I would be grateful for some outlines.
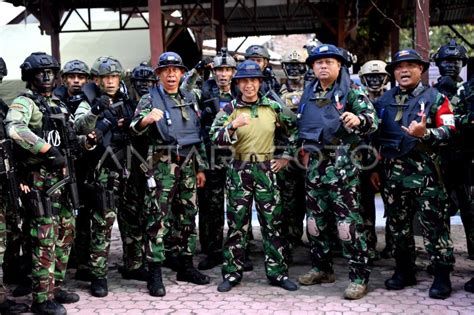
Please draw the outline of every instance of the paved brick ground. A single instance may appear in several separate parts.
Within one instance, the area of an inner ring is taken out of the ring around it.
[[[220,279],[220,268],[215,268],[207,272],[211,279],[211,285],[199,286],[176,281],[174,272],[164,268],[164,278],[167,294],[164,298],[156,298],[149,296],[144,282],[122,280],[116,269],[121,259],[121,250],[118,230],[114,228],[111,263],[109,277],[109,296],[101,299],[92,297],[88,292],[88,283],[69,280],[65,287],[80,294],[81,300],[77,303],[66,306],[69,314],[163,314],[167,313],[188,314],[281,314],[402,314],[416,314],[420,313],[439,314],[474,314],[474,295],[464,291],[463,286],[474,274],[474,261],[467,259],[464,234],[461,226],[455,225],[452,230],[456,248],[456,268],[452,276],[453,294],[448,300],[434,300],[427,297],[429,287],[433,278],[426,273],[427,256],[422,247],[422,240],[418,236],[419,257],[417,264],[419,268],[417,285],[398,292],[384,290],[383,281],[391,275],[394,264],[393,259],[376,261],[371,277],[369,294],[359,301],[347,301],[342,298],[342,293],[348,282],[346,261],[341,258],[335,258],[335,269],[337,277],[336,283],[302,287],[297,292],[290,292],[268,285],[263,270],[263,253],[258,229],[254,228],[256,239],[252,252],[252,258],[256,267],[254,271],[245,273],[242,284],[236,287],[230,293],[218,293],[215,288]],[[290,277],[295,280],[297,276],[309,269],[308,249],[301,247],[296,250],[293,264],[290,269]],[[30,303],[30,297],[17,299]],[[68,270],[69,279],[75,270]]]

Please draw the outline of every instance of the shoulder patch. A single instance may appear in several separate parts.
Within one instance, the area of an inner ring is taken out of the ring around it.
[[[15,109],[29,108],[30,107],[34,105],[34,102],[30,99],[24,96],[20,96],[16,98],[15,98],[12,103],[9,107]]]

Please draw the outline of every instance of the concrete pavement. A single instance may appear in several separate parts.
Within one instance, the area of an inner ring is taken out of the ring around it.
[[[392,275],[394,264],[392,259],[376,261],[374,266],[369,285],[369,294],[361,300],[347,301],[342,298],[343,291],[348,283],[347,274],[348,270],[346,260],[342,258],[335,258],[335,270],[337,278],[336,283],[304,287],[300,287],[298,291],[290,292],[268,285],[264,274],[262,245],[259,231],[255,223],[254,232],[256,237],[251,256],[256,270],[244,274],[243,282],[228,293],[217,293],[216,286],[221,279],[219,267],[206,272],[211,278],[211,283],[203,287],[176,281],[174,271],[164,268],[164,283],[168,292],[164,298],[149,297],[145,282],[122,280],[116,268],[121,262],[121,245],[118,229],[114,228],[109,279],[109,296],[101,299],[93,297],[88,292],[89,283],[67,280],[66,288],[78,293],[82,299],[77,303],[66,305],[69,314],[166,314],[170,313],[181,314],[258,314],[383,314],[474,314],[474,295],[463,290],[464,283],[474,276],[474,261],[467,259],[464,233],[460,225],[453,226],[453,239],[455,243],[456,267],[452,275],[453,293],[451,297],[445,300],[436,300],[428,298],[428,290],[433,278],[426,273],[427,255],[422,246],[422,238],[416,237],[419,254],[417,265],[419,269],[417,275],[418,285],[399,291],[387,291],[384,287],[384,280]],[[290,278],[296,281],[296,277],[310,268],[308,249],[300,246],[295,252],[294,262],[290,269]],[[16,300],[31,303],[31,297],[23,297]],[[68,277],[72,278],[74,270],[68,270]],[[378,239],[383,241],[382,234]],[[383,243],[378,247],[383,248]]]

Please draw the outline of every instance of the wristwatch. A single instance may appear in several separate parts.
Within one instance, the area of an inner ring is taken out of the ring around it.
[[[228,129],[234,132],[238,129],[236,128],[234,128],[231,122],[230,124],[229,122]]]
[[[431,133],[427,127],[424,134],[422,137],[423,140],[428,140],[430,138],[431,134]]]

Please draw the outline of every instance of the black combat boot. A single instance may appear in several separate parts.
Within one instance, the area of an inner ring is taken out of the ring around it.
[[[91,282],[93,279],[92,274],[91,276],[90,271],[91,270],[87,269],[79,268],[81,269],[77,269],[75,275],[75,279],[79,281]]]
[[[149,277],[149,273],[143,265],[139,267],[139,268],[131,270],[126,269],[125,267],[119,268],[119,272],[121,273],[123,279],[129,280],[148,281]]]
[[[416,279],[414,269],[410,268],[405,269],[400,267],[397,267],[392,277],[386,280],[385,283],[386,288],[390,290],[401,290],[407,286],[417,285],[416,284]]]
[[[94,279],[93,281],[92,279],[90,290],[91,288],[91,294],[96,297],[106,297],[108,294],[108,290],[107,279]]]
[[[292,281],[289,279],[287,275],[281,275],[281,276],[274,278],[268,278],[271,285],[276,286],[278,286],[288,291],[296,291],[298,288],[296,284]]]
[[[53,300],[49,300],[42,303],[33,302],[32,306],[31,307],[31,312],[36,314],[45,315],[63,315],[67,314],[65,307]]]
[[[199,270],[208,270],[213,268],[223,263],[223,260],[222,253],[214,253],[207,256],[202,260],[199,262],[198,267]]]
[[[250,251],[249,247],[250,245],[249,243],[245,251],[245,254],[243,266],[243,271],[248,272],[248,271],[252,271],[254,269],[253,264],[253,263],[250,258]]]
[[[179,257],[179,268],[176,277],[177,281],[184,281],[193,283],[199,285],[204,285],[210,283],[210,278],[206,275],[205,275],[200,272],[193,266],[192,257],[190,256],[185,256],[183,257]]]
[[[78,294],[72,292],[68,292],[64,290],[61,289],[57,289],[54,293],[54,300],[59,303],[62,304],[68,304],[78,302],[80,298]]]
[[[437,266],[435,269],[435,277],[432,285],[429,291],[429,297],[435,299],[447,299],[450,295],[452,290],[450,278],[451,267],[447,266]]]
[[[147,283],[147,287],[151,296],[160,297],[164,296],[166,295],[166,291],[162,281],[161,263],[150,263],[148,264],[149,270],[149,278]]]
[[[472,279],[467,282],[466,282],[464,286],[464,290],[468,292],[474,293],[474,278],[470,278]]]
[[[5,301],[1,303],[0,304],[0,314],[14,314],[25,313],[29,311],[29,306],[23,303],[17,303],[13,300],[5,299]]]

